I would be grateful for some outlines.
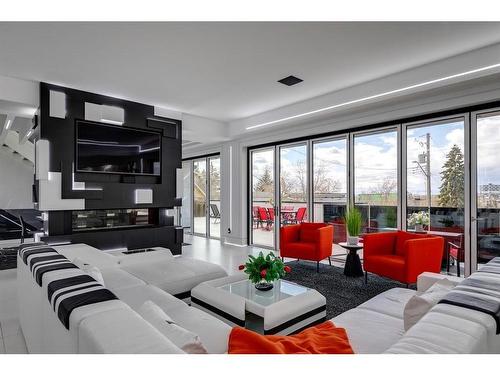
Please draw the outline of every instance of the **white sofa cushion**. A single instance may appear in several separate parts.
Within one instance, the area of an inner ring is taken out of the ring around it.
[[[198,335],[186,329],[179,325],[158,306],[153,301],[146,301],[139,309],[139,314],[167,338],[184,351],[193,354],[206,354],[207,350],[203,345]]]
[[[457,306],[443,305],[436,306],[407,331],[404,336],[387,351],[387,353],[429,353],[442,354],[489,353],[488,342],[488,330],[483,324],[463,316],[458,316],[455,314]],[[476,311],[461,308],[457,308],[464,311],[467,310],[474,313]]]
[[[222,354],[228,352],[228,343],[229,337],[232,327],[220,320],[197,308],[188,306],[187,308],[176,308],[167,311],[168,315],[179,325],[188,330],[197,334],[207,351],[212,354]]]
[[[335,317],[331,321],[338,327],[345,328],[353,351],[357,354],[374,354],[381,353],[388,349],[402,337],[404,333],[403,320],[399,318],[367,309],[354,308]]]
[[[415,290],[403,288],[394,288],[379,294],[358,306],[359,309],[367,309],[394,317],[399,319],[403,319],[404,313],[404,308],[407,302],[417,293]]]
[[[181,354],[185,353],[160,333],[150,324],[143,319],[136,313],[129,309],[107,311],[91,315],[81,322],[79,328],[78,343],[79,353],[130,354],[137,353],[149,354],[162,353]]]
[[[121,265],[122,269],[139,278],[149,284],[154,285],[167,292],[174,295],[190,291],[197,285],[204,281],[215,279],[227,276],[227,274],[222,267],[211,263],[189,258],[177,257],[172,260],[160,260],[152,262],[142,262],[125,265]]]
[[[404,325],[405,331],[409,330],[414,325],[434,306],[456,285],[454,283],[446,279],[442,279],[438,281],[424,292],[416,294],[409,299],[404,308]]]
[[[174,258],[170,250],[165,248],[155,247],[155,251],[140,252],[132,254],[124,254],[117,256],[118,262],[121,266],[125,266],[139,263],[160,261],[167,260],[173,260]]]
[[[158,306],[179,325],[188,330],[197,334],[209,353],[214,353],[221,354],[227,352],[227,345],[231,327],[218,319],[196,308],[188,306],[186,303],[175,297],[152,285],[145,285],[113,291],[120,299],[137,312],[145,301],[151,300]]]

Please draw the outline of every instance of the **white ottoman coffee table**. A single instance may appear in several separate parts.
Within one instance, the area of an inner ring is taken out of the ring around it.
[[[326,316],[326,298],[314,289],[307,288],[297,284],[283,280],[277,281],[273,289],[268,291],[258,291],[248,279],[245,273],[234,275],[204,282],[192,289],[191,294],[191,301],[192,305],[213,315],[232,326],[241,326],[263,334],[275,334],[286,335],[295,333],[307,327],[324,321]]]

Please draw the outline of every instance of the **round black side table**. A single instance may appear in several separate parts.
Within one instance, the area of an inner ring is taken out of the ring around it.
[[[363,248],[363,244],[359,243],[356,245],[351,245],[346,242],[341,242],[337,244],[349,251],[348,252],[344,269],[344,275],[350,277],[360,277],[364,275],[359,255],[358,255],[357,251]]]

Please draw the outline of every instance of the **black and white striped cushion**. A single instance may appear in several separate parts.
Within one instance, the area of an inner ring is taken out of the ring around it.
[[[54,273],[48,277],[47,292],[48,300],[52,308],[66,329],[69,329],[69,321],[72,311],[76,308],[87,305],[118,299],[115,295],[92,277],[81,270],[64,256],[60,254],[54,249],[44,244],[30,244],[19,249],[19,254],[24,262],[29,268],[37,284],[42,287],[43,275],[56,271],[67,270],[74,270],[69,272]]]
[[[37,254],[49,253],[53,253],[57,254],[57,251],[50,247],[46,246],[41,246],[37,247],[29,247],[24,249],[20,251],[20,255],[23,261],[27,266],[27,261],[30,256]]]
[[[496,323],[496,333],[500,335],[500,258],[494,258],[474,274],[461,282],[438,303],[442,303],[467,308],[472,310],[479,311],[492,316]]]
[[[64,256],[57,253],[45,253],[38,256],[34,256],[30,258],[28,263],[29,263],[30,270],[33,274],[34,268],[35,266],[39,266],[43,264],[53,263],[59,261],[63,260],[67,260]]]
[[[59,319],[68,330],[69,328],[69,319],[71,314],[74,309],[87,305],[118,299],[114,294],[89,275],[82,271],[81,274],[75,275],[68,277],[61,276],[62,278],[51,281],[47,286],[47,297],[52,309],[56,312]]]

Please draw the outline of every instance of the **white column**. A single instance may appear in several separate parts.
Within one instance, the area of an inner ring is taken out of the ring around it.
[[[237,245],[247,245],[247,240],[247,159],[246,148],[242,147],[238,142],[229,142],[224,144],[221,149],[221,239],[226,243]]]

